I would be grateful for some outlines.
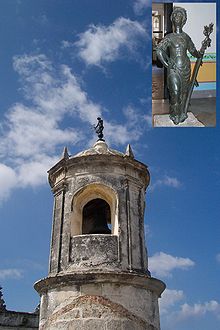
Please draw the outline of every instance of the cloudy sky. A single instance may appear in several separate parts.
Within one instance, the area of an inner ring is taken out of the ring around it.
[[[152,275],[165,281],[167,288],[160,302],[162,330],[216,329],[220,328],[220,289],[219,285],[220,267],[219,223],[220,163],[220,128],[151,128],[151,9],[148,1],[138,0],[52,0],[1,0],[0,5],[0,200],[1,237],[0,242],[0,280],[8,310],[33,311],[40,300],[32,287],[35,281],[47,275],[53,199],[47,180],[47,170],[59,159],[64,146],[68,146],[69,152],[74,154],[93,144],[95,138],[92,126],[96,121],[96,116],[103,116],[105,123],[105,135],[107,143],[113,148],[124,151],[128,142],[132,145],[136,158],[148,165],[151,173],[151,184],[147,194],[147,205],[145,221],[146,236],[149,254],[149,267]]]

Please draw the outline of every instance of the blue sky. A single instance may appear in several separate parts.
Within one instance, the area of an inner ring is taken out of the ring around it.
[[[107,143],[113,148],[123,151],[130,142],[137,158],[148,165],[151,173],[151,185],[148,190],[145,223],[150,268],[152,275],[161,279],[167,284],[167,290],[161,300],[161,330],[220,329],[220,289],[218,284],[220,275],[219,216],[220,169],[219,125],[215,128],[151,128],[151,10],[144,0],[123,0],[119,1],[103,0],[43,0],[1,0],[0,5],[0,110],[0,214],[1,228],[0,251],[0,281],[8,309],[33,311],[40,300],[33,288],[33,282],[47,275],[53,200],[46,172],[59,158],[66,144],[71,155],[92,145],[96,138],[91,128],[99,114],[105,119],[105,135]],[[217,123],[220,116],[217,110]]]

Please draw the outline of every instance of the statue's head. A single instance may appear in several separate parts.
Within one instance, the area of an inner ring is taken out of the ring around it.
[[[185,9],[181,7],[174,7],[174,9],[171,15],[171,21],[175,26],[179,26],[183,27],[183,26],[186,22],[187,18],[187,14]]]

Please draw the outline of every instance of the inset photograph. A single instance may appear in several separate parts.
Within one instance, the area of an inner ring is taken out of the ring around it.
[[[154,127],[216,127],[216,3],[179,3],[152,3],[152,118]]]

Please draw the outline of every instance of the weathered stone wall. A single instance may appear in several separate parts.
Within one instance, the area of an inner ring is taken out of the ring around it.
[[[156,294],[151,291],[133,286],[129,286],[125,284],[107,283],[91,283],[89,284],[65,286],[50,290],[42,296],[41,309],[41,315],[40,330],[48,329],[51,330],[59,329],[108,330],[130,330],[128,329],[137,330],[159,330],[159,323],[158,298]]]
[[[2,311],[4,312],[0,312],[0,329],[3,330],[7,330],[11,329],[15,330],[19,330],[23,329],[28,330],[35,330],[39,328],[39,314],[35,313],[16,312],[14,311]]]
[[[76,236],[71,238],[70,249],[70,262],[73,263],[73,268],[74,270],[78,269],[82,270],[85,268],[89,268],[93,269],[103,267],[113,269],[117,269],[118,263],[118,236],[114,235],[106,234],[101,235],[82,235]]]

